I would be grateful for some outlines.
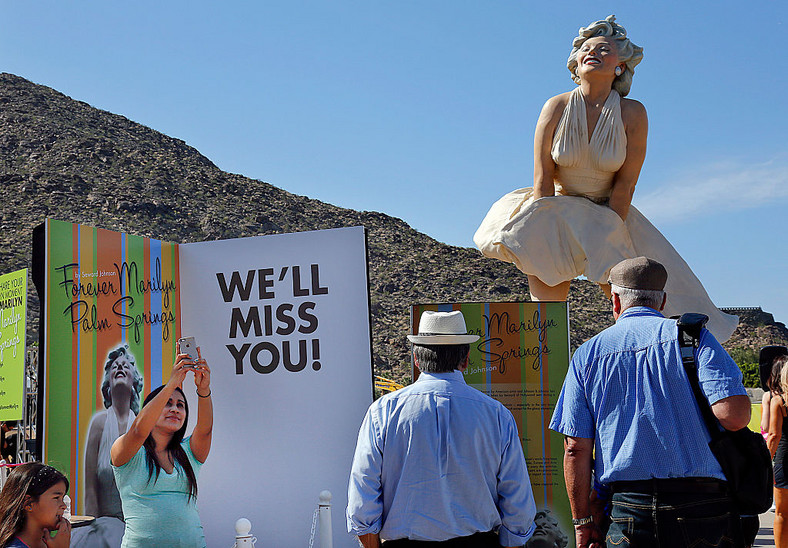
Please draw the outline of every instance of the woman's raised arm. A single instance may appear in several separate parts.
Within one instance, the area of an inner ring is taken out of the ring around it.
[[[609,205],[625,222],[629,210],[637,181],[645,158],[648,132],[648,120],[645,108],[639,101],[623,99],[621,103],[623,120],[626,130],[627,141],[626,158],[620,169],[615,173]]]
[[[204,463],[209,453],[212,439],[213,414],[210,381],[210,369],[206,361],[202,358],[199,346],[197,349],[200,358],[197,363],[197,367],[194,372],[194,377],[198,401],[198,407],[197,422],[190,438],[190,447],[193,454],[199,462]]]
[[[111,463],[115,466],[121,466],[127,463],[138,451],[154,428],[167,402],[176,388],[180,387],[188,370],[184,368],[194,364],[188,354],[178,354],[168,382],[164,387],[147,405],[143,406],[136,418],[127,432],[119,437],[113,444],[111,450]]]

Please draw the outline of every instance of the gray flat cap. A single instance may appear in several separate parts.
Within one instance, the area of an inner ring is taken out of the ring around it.
[[[649,290],[663,291],[667,280],[668,275],[664,266],[660,263],[652,259],[641,256],[622,261],[612,268],[609,275],[608,282],[617,286],[630,289]]]

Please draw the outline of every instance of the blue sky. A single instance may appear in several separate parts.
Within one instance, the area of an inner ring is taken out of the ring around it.
[[[577,28],[613,13],[644,52],[630,95],[647,106],[650,124],[648,153],[633,202],[663,232],[699,276],[718,306],[760,306],[788,324],[788,233],[788,103],[784,97],[788,86],[788,6],[784,1],[556,2],[431,0],[361,1],[140,1],[124,3],[77,0],[30,2],[0,0],[0,68],[188,142],[224,170],[256,178],[293,192],[349,208],[379,211],[401,218],[420,231],[451,245],[472,246],[472,235],[491,203],[506,192],[532,184],[532,137],[538,112],[546,98],[574,87],[565,64]]]

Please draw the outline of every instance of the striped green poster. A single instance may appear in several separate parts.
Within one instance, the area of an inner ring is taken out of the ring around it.
[[[116,437],[127,429],[137,415],[142,397],[169,378],[180,328],[180,300],[177,244],[47,218],[43,245],[43,287],[39,288],[42,303],[43,367],[39,382],[43,395],[39,413],[42,460],[64,472],[70,479],[74,511],[99,517],[120,514],[119,501],[109,465],[109,448]],[[116,370],[127,365],[129,374]]]
[[[553,539],[555,547],[574,543],[572,518],[563,478],[563,436],[548,429],[549,423],[569,365],[569,333],[567,304],[563,302],[505,302],[501,303],[455,303],[414,305],[411,309],[411,327],[413,335],[418,332],[418,321],[423,311],[462,311],[469,332],[480,336],[479,340],[471,345],[468,367],[464,372],[465,382],[503,403],[512,413],[517,424],[528,468],[537,510],[536,524],[539,538]]]

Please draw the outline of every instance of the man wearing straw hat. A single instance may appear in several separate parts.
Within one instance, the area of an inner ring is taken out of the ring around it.
[[[668,274],[663,265],[653,259],[638,257],[619,262],[609,273],[614,324],[579,347],[574,354],[549,427],[565,435],[564,471],[578,548],[612,546],[653,547],[742,546],[740,525],[723,472],[708,445],[710,438],[682,363],[677,322],[661,316],[666,297],[664,289]],[[734,431],[745,427],[750,419],[750,403],[742,383],[742,372],[714,337],[704,327],[695,354],[700,387],[722,427]],[[611,524],[605,539],[598,527],[598,518],[589,501],[593,473],[599,491],[611,491]]]
[[[420,372],[418,380],[410,386],[383,396],[371,405],[361,425],[349,482],[347,516],[348,530],[359,537],[360,544],[366,548],[386,547],[433,546],[485,548],[524,545],[533,532],[536,509],[519,436],[512,414],[501,404],[465,383],[462,372],[467,366],[470,345],[478,336],[468,335],[462,312],[426,312],[421,315],[418,335],[407,335],[413,346],[413,359]]]

